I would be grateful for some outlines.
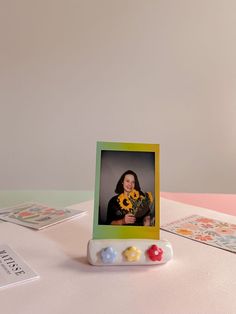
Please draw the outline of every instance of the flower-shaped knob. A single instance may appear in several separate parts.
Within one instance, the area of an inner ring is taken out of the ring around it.
[[[104,263],[113,263],[117,255],[117,253],[112,247],[109,247],[105,248],[101,251],[100,256],[101,254],[101,258],[103,262]]]
[[[128,248],[123,252],[123,254],[128,261],[131,262],[138,261],[140,259],[141,251],[137,248],[133,246],[132,246]]]
[[[156,245],[152,245],[147,251],[148,257],[149,255],[150,260],[155,261],[161,261],[163,253],[163,250]]]

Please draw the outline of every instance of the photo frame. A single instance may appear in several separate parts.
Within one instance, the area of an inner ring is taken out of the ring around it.
[[[130,143],[108,142],[97,142],[96,159],[96,171],[93,228],[93,239],[159,239],[160,227],[160,194],[159,171],[159,144]]]

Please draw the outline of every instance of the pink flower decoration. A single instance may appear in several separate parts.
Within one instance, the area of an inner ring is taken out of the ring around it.
[[[206,242],[214,239],[209,235],[198,235],[194,238],[197,240],[204,241],[205,242],[206,240]]]
[[[211,223],[215,221],[212,219],[207,218],[203,217],[200,218],[195,221],[201,222],[204,223],[208,224],[206,223]]]
[[[214,225],[209,223],[205,223],[201,225],[202,227],[206,229],[214,227],[212,226]]]
[[[161,261],[163,253],[163,250],[156,245],[152,245],[147,251],[148,257],[149,255],[150,260],[155,261]]]
[[[219,227],[215,229],[215,232],[222,235],[223,234],[230,235],[234,234],[235,230],[234,232],[233,228],[225,227]]]
[[[22,212],[20,213],[19,214],[20,217],[25,217],[30,216],[33,214],[29,212]]]

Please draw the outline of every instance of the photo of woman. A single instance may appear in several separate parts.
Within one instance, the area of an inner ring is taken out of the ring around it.
[[[159,144],[154,144],[132,143],[97,142],[96,167],[95,192],[94,206],[93,229],[93,239],[100,239],[158,239],[160,227],[159,210],[160,206],[159,167]]]
[[[126,170],[121,176],[117,183],[115,191],[116,195],[112,197],[109,201],[107,211],[107,224],[116,225],[144,226],[148,226],[153,225],[154,221],[153,212],[153,197],[151,192],[143,192],[140,186],[137,174],[131,170]],[[152,215],[152,221],[151,218],[151,213]]]

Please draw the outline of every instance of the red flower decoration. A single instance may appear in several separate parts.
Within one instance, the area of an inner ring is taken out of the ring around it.
[[[152,261],[161,261],[163,253],[163,250],[156,245],[152,245],[147,251],[147,253],[149,257]]]

